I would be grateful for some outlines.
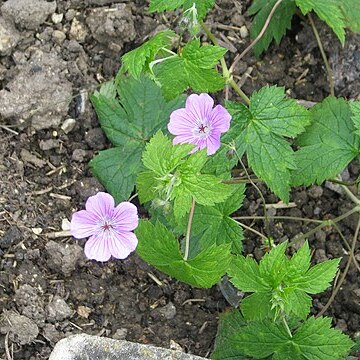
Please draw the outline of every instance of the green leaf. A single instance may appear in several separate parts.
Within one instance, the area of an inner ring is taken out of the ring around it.
[[[251,96],[249,109],[245,111],[243,106],[235,106],[231,104],[232,121],[235,122],[237,129],[237,135],[234,140],[235,145],[240,147],[237,150],[239,157],[246,150],[249,165],[260,179],[264,180],[271,190],[285,202],[289,201],[290,180],[291,176],[290,171],[295,168],[294,154],[289,142],[284,137],[288,137],[292,138],[304,131],[306,126],[311,122],[311,114],[305,109],[297,104],[295,100],[285,98],[284,89],[274,86],[270,87],[266,86]],[[230,129],[231,136],[233,134],[232,129]]]
[[[278,245],[265,255],[258,266],[255,260],[249,257],[237,256],[233,259],[228,271],[231,283],[240,290],[255,293],[242,300],[241,307],[244,317],[248,320],[259,320],[267,318],[276,318],[279,309],[289,315],[294,315],[299,319],[305,319],[309,313],[311,305],[311,298],[306,294],[315,294],[323,291],[328,288],[336,273],[340,259],[329,260],[310,268],[310,251],[307,241],[289,260],[285,255],[287,241]]]
[[[275,315],[275,311],[272,308],[272,296],[271,292],[256,292],[242,299],[241,304],[241,310],[244,317],[247,320],[253,321],[254,320],[260,320],[271,317],[272,319]]]
[[[149,10],[151,12],[158,12],[174,10],[183,7],[184,11],[190,8],[195,4],[198,14],[198,20],[202,20],[206,15],[207,11],[211,9],[215,5],[215,0],[151,0]]]
[[[123,201],[129,197],[134,187],[135,179],[141,168],[140,155],[150,137],[160,129],[165,128],[171,112],[182,106],[184,101],[183,97],[166,102],[159,87],[147,77],[143,76],[138,80],[131,78],[124,78],[120,81],[118,89],[119,100],[116,96],[114,83],[107,83],[90,98],[97,113],[102,128],[109,139],[116,148],[103,151],[93,159],[90,165],[94,174],[111,194],[115,197],[117,202]]]
[[[243,291],[249,292],[264,291],[271,289],[269,285],[264,280],[260,275],[259,266],[253,258],[241,256],[236,256],[233,260],[228,271],[228,273],[231,278],[231,283],[239,289]]]
[[[241,346],[239,346],[234,334],[241,332],[242,328],[247,324],[240,312],[237,310],[233,310],[220,314],[220,316],[217,334],[215,342],[215,349],[211,356],[211,359],[216,360],[248,360],[249,358],[244,355],[242,351]]]
[[[312,294],[316,294],[321,292],[325,290],[329,287],[331,282],[335,276],[341,259],[332,259],[318,264],[308,270],[304,276],[300,279],[295,279],[290,282],[291,285],[296,287],[308,293]]]
[[[231,244],[233,252],[239,254],[242,250],[243,233],[241,227],[229,216],[234,212],[241,207],[244,197],[245,186],[241,185],[233,185],[229,187],[232,191],[229,197],[223,202],[210,207],[211,206],[196,206],[192,223],[191,236],[199,239],[193,242],[193,247],[190,251],[191,254],[195,254],[202,250],[212,245]],[[186,224],[183,224],[183,229],[186,230]]]
[[[297,168],[292,174],[292,182],[293,186],[308,185],[315,183],[321,184],[324,180],[333,178],[345,168],[351,160],[355,158],[359,153],[359,137],[354,134],[355,127],[351,118],[351,112],[348,103],[343,99],[337,99],[333,97],[328,97],[321,103],[314,106],[311,110],[313,117],[313,122],[301,136],[296,140],[302,148],[295,153],[295,160]]]
[[[257,57],[268,48],[274,38],[278,45],[286,32],[287,30],[291,28],[291,22],[296,10],[296,6],[294,0],[288,0],[281,3],[276,10],[267,28],[265,33],[254,47],[254,52]],[[254,17],[250,30],[250,35],[252,39],[255,39],[261,31],[269,15],[277,0],[254,0],[247,13],[250,15],[258,14]]]
[[[227,51],[223,47],[208,45],[200,46],[200,40],[193,40],[184,47],[181,54],[175,57],[170,58],[160,63],[154,68],[157,79],[161,85],[166,98],[171,99],[184,92],[187,88],[191,87],[194,92],[215,92],[223,88],[225,84],[223,77],[213,68]]]
[[[189,260],[184,260],[180,252],[179,243],[172,233],[165,226],[158,222],[154,225],[147,221],[142,220],[135,232],[139,240],[139,243],[136,251],[143,260],[154,266],[161,271],[185,283],[198,287],[209,288],[219,281],[221,277],[225,274],[231,260],[230,247],[227,243],[219,246],[212,246],[202,252],[194,258]]]
[[[142,149],[134,144],[130,144],[122,147],[117,147],[99,152],[99,154],[92,159],[89,164],[92,172],[106,188],[109,193],[111,193],[117,203],[127,199],[133,190],[136,177],[142,167],[141,164],[141,155]]]
[[[349,0],[345,1],[339,0],[339,4],[343,12],[345,19],[347,27],[351,29],[353,32],[360,33],[360,2],[357,0]]]
[[[229,341],[232,343],[237,341],[237,347],[242,349],[245,354],[258,359],[273,355],[273,359],[280,360],[300,360],[304,359],[315,360],[336,360],[340,359],[348,353],[353,343],[349,337],[337,330],[331,328],[331,318],[317,318],[311,317],[298,329],[292,338],[286,331],[283,325],[279,323],[274,323],[268,320],[260,322],[253,322],[246,326],[242,326],[239,330],[238,334],[229,335]]]
[[[171,40],[175,35],[174,31],[169,30],[165,30],[158,33],[153,37],[139,47],[129,52],[122,56],[123,68],[124,71],[128,71],[134,78],[139,79],[142,71],[148,68],[150,62],[154,60],[157,54],[164,48],[169,48],[171,45]]]
[[[297,5],[300,9],[304,15],[305,15],[313,10],[318,16],[330,26],[339,39],[343,46],[345,42],[345,31],[344,29],[346,25],[342,11],[339,5],[344,1],[336,0],[295,0]]]
[[[352,114],[351,119],[352,117],[352,120],[356,129],[355,133],[359,136],[360,136],[360,101],[351,101],[349,103]]]

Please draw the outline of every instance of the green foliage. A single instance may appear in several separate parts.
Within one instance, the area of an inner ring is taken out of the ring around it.
[[[224,78],[218,74],[214,67],[227,51],[223,47],[209,45],[201,46],[199,40],[195,39],[187,44],[179,55],[169,58],[157,65],[154,69],[157,81],[161,84],[164,94],[167,99],[172,99],[187,90],[190,86],[194,92],[214,92],[223,88],[225,84]]]
[[[290,260],[286,257],[285,252],[287,245],[286,241],[276,247],[266,254],[258,265],[254,259],[248,257],[238,256],[234,259],[229,269],[228,273],[231,278],[231,282],[240,290],[255,293],[242,300],[241,305],[242,312],[246,320],[262,320],[266,318],[277,318],[278,314],[282,312],[300,319],[305,319],[309,312],[311,304],[311,299],[308,294],[315,294],[324,291],[329,285],[336,273],[340,259],[329,260],[310,268],[310,251],[307,241]]]
[[[292,18],[296,10],[295,0],[284,0],[276,10],[270,22],[264,35],[253,48],[255,55],[258,56],[268,48],[274,38],[278,45],[286,32],[287,30],[291,28],[291,24]],[[253,15],[257,14],[254,18],[250,30],[251,39],[254,39],[258,36],[264,25],[271,11],[277,0],[255,0],[248,10],[248,14]]]
[[[224,244],[217,246],[213,245],[203,251],[195,257],[191,259],[185,260],[180,252],[179,243],[173,234],[165,226],[158,222],[154,225],[148,221],[142,220],[135,232],[139,240],[137,252],[141,258],[161,271],[179,280],[196,287],[209,288],[219,281],[221,277],[225,274],[231,260],[230,249],[230,244]]]
[[[273,39],[279,44],[286,31],[291,28],[291,24],[292,18],[296,11],[296,6],[300,8],[301,12],[305,15],[313,11],[332,29],[339,39],[342,45],[344,45],[345,39],[345,26],[356,32],[360,32],[360,4],[358,0],[284,0],[277,8],[263,36],[254,48],[255,55],[258,56],[267,49]],[[250,31],[251,36],[254,40],[258,36],[277,0],[254,0],[248,11],[249,15],[255,15]]]
[[[175,35],[174,31],[166,30],[158,33],[153,37],[139,47],[129,52],[122,56],[123,67],[122,71],[128,71],[134,78],[139,79],[142,71],[146,70],[150,71],[149,66],[150,62],[154,61],[157,55],[162,49],[171,47],[171,40]]]
[[[331,319],[322,317],[317,319],[311,317],[304,322],[301,326],[297,328],[291,337],[282,323],[272,322],[269,320],[250,322],[246,322],[238,310],[234,310],[221,315],[219,325],[214,351],[212,355],[212,359],[217,360],[240,360],[253,359],[296,360],[339,360],[349,352],[353,343],[350,338],[339,331],[331,328]]]
[[[207,160],[206,149],[202,150],[190,155],[188,155],[194,145],[186,144],[172,145],[168,137],[159,132],[151,140],[146,146],[143,156],[143,164],[149,170],[139,174],[137,181],[137,185],[139,196],[141,202],[146,202],[157,198],[163,202],[174,201],[173,210],[176,218],[180,220],[190,209],[193,197],[199,205],[212,206],[222,202],[228,198],[232,192],[232,188],[228,185],[222,184],[220,179],[212,175],[199,173]]]
[[[299,185],[309,185],[315,183],[321,184],[324,180],[333,178],[343,170],[349,163],[353,159],[359,154],[359,149],[360,141],[358,135],[354,133],[355,129],[354,124],[358,126],[356,111],[356,102],[353,106],[354,117],[353,117],[348,103],[343,99],[337,99],[333,97],[328,97],[322,103],[318,104],[312,108],[313,122],[301,136],[297,139],[297,143],[302,147],[295,154],[297,169],[292,172],[292,184],[296,186]]]
[[[102,128],[115,148],[102,151],[89,163],[94,174],[118,202],[127,199],[133,190],[137,174],[141,168],[141,155],[146,143],[152,135],[160,129],[165,129],[170,113],[174,110],[182,106],[184,101],[182,97],[166,102],[159,87],[147,77],[143,76],[138,80],[131,78],[123,78],[116,89],[114,82],[105,84],[99,92],[95,92],[91,98],[92,103],[97,113]],[[117,92],[119,99],[115,96]]]
[[[349,27],[353,32],[360,33],[360,2],[357,0],[353,0],[341,1],[339,0],[341,9],[343,11],[346,22],[347,27]]]
[[[249,165],[257,176],[266,182],[270,189],[284,201],[288,203],[289,199],[290,182],[291,176],[290,170],[296,169],[294,152],[286,138],[293,138],[304,131],[306,126],[310,123],[311,117],[310,112],[297,104],[295,100],[285,98],[284,88],[274,86],[270,87],[266,86],[253,94],[250,99],[251,102],[248,110],[244,105],[233,103],[228,103],[227,108],[233,116],[233,120],[235,124],[223,138],[223,142],[230,138],[234,145],[240,158],[246,150]]]
[[[194,3],[197,10],[198,15],[198,19],[201,20],[206,16],[207,11],[211,9],[215,5],[215,0],[151,0],[150,3],[149,10],[152,12],[158,12],[174,10],[182,7],[185,11],[192,7]]]
[[[211,206],[196,206],[193,219],[191,231],[190,254],[191,258],[212,245],[231,244],[232,252],[238,254],[242,254],[242,241],[244,238],[242,228],[229,216],[241,207],[243,202],[245,187],[244,185],[228,185],[231,190],[231,194],[224,202]],[[184,233],[186,228],[187,219],[185,217],[180,225]]]

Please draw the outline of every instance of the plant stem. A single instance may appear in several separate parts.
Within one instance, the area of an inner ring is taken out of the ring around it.
[[[254,229],[249,226],[246,225],[241,222],[238,221],[233,218],[233,220],[237,223],[242,227],[256,234],[262,238],[263,239],[267,241],[268,241],[268,238],[266,236]]]
[[[327,303],[326,304],[316,317],[319,317],[323,315],[329,307],[334,300],[344,281],[350,267],[350,265],[354,256],[354,252],[356,244],[360,229],[360,215],[359,217],[355,233],[353,239],[349,257],[344,270],[341,276],[337,285],[331,295]]]
[[[307,14],[308,18],[314,34],[320,51],[321,55],[323,59],[324,63],[327,72],[328,82],[329,80],[330,95],[333,96],[335,95],[334,87],[335,87],[334,83],[333,74],[328,61],[318,32],[314,22],[310,13]]]
[[[286,216],[269,216],[268,214],[268,218],[271,219],[285,220],[296,221],[310,222],[317,223],[321,223],[322,225],[323,221],[321,220],[311,219],[298,217]],[[265,219],[265,216],[240,216],[238,217],[233,217],[233,219],[238,220],[260,220]]]
[[[258,35],[243,52],[237,55],[229,69],[230,73],[232,73],[237,63],[253,48],[262,37],[266,31],[266,30],[270,23],[271,19],[274,14],[276,10],[283,0],[278,0],[274,5],[265,22],[263,26],[263,27]]]
[[[348,188],[347,186],[343,185],[341,185],[342,189],[344,190],[346,194],[356,205],[360,205],[360,199],[353,194]]]
[[[194,214],[195,206],[195,200],[193,197],[188,221],[187,230],[185,240],[185,247],[184,260],[187,261],[189,255],[190,241],[190,236],[192,223]]]
[[[338,222],[342,220],[356,212],[360,212],[360,205],[357,205],[352,209],[345,213],[333,219],[325,220],[322,223],[306,233],[298,237],[293,238],[289,243],[288,245],[289,247],[299,242],[300,241],[305,239],[319,230],[325,226],[328,226]]]
[[[227,84],[229,84],[234,90],[244,101],[247,105],[251,104],[249,99],[246,95],[239,87],[233,79],[225,61],[224,57],[223,56],[220,60],[221,65],[223,74],[223,76],[225,79]],[[205,23],[202,22],[201,25],[208,38],[212,41],[214,45],[219,46],[219,43],[215,36],[213,35]]]
[[[288,325],[284,315],[282,315],[282,319],[283,323],[284,324],[287,331],[291,339],[293,337],[290,329]]]

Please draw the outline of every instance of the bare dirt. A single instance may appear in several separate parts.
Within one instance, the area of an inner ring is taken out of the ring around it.
[[[177,12],[160,16],[148,14],[146,1],[76,0],[55,1],[33,0],[0,0],[0,327],[0,357],[5,360],[7,350],[14,359],[47,359],[55,343],[60,339],[71,334],[83,332],[167,347],[180,347],[185,351],[206,357],[211,353],[216,333],[218,315],[229,307],[217,286],[209,290],[200,290],[181,284],[158,272],[146,264],[134,254],[124,261],[113,261],[103,264],[86,260],[82,252],[83,242],[62,234],[72,213],[82,207],[86,199],[104,188],[91,175],[87,164],[96,152],[109,146],[88,100],[88,94],[100,83],[114,76],[119,66],[120,55],[140,44],[156,31],[171,23],[176,28],[180,18]],[[294,19],[293,29],[279,46],[273,46],[260,60],[250,55],[237,65],[235,75],[247,94],[267,84],[278,84],[286,87],[289,97],[319,102],[328,95],[328,85],[321,57],[310,27],[303,20]],[[353,100],[360,92],[360,56],[359,37],[350,35],[344,49],[340,46],[329,30],[317,22],[335,74],[336,94]],[[296,206],[290,209],[271,209],[272,214],[310,217],[318,219],[334,217],[345,212],[351,205],[344,195],[326,186],[294,189],[291,200]],[[243,28],[241,37],[239,28],[250,25],[250,19],[244,13],[250,1],[220,0],[206,20],[223,44],[229,48],[228,61],[250,42]],[[335,326],[353,336],[359,331],[360,315],[359,273],[352,264],[350,270],[338,295],[326,314],[333,317]],[[341,269],[346,264],[348,251],[344,242],[333,228],[324,228],[309,238],[314,254],[314,262],[342,256]],[[291,222],[271,223],[271,235],[277,240],[290,239],[309,230],[312,226]],[[258,195],[250,186],[241,215],[263,214]],[[259,258],[263,255],[262,244],[254,234],[246,232],[245,251]],[[356,227],[355,219],[349,218],[339,225],[349,243]],[[318,313],[331,294],[331,289],[315,298],[313,312]],[[349,180],[355,179],[359,172],[359,164],[350,164],[346,174]],[[268,204],[279,200],[260,185]],[[260,221],[253,224],[261,232],[263,225]],[[354,253],[360,262],[359,245]]]

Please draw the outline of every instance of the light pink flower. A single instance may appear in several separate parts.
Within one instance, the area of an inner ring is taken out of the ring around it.
[[[88,198],[85,206],[86,210],[81,210],[73,214],[70,227],[72,235],[76,238],[83,238],[90,237],[85,245],[85,254],[88,258],[103,262],[109,260],[111,256],[120,259],[125,259],[131,252],[135,250],[138,242],[136,235],[132,232],[138,225],[138,215],[136,206],[129,202],[123,202],[116,206],[113,197],[108,193],[100,192],[95,195]]]
[[[218,105],[213,108],[214,100],[207,94],[203,93],[199,95],[195,94],[190,95],[187,99],[185,107],[172,112],[168,126],[169,132],[175,136],[173,144],[186,143],[197,145],[192,152],[202,149],[206,147],[208,156],[213,154],[220,148],[220,138],[221,134],[229,130],[231,117],[227,110],[223,106]]]

